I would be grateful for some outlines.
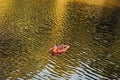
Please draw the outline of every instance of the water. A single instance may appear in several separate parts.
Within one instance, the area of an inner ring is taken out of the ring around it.
[[[106,2],[105,0],[93,2],[84,0],[73,0],[28,0],[0,0],[0,80],[114,80],[120,80],[120,12],[119,1],[115,0],[110,2]],[[63,55],[59,55],[55,57],[51,56],[49,52],[49,48],[55,44],[59,45],[63,44],[71,45],[67,53]]]

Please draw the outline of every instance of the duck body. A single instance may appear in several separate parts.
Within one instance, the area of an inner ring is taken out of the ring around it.
[[[52,55],[54,56],[55,55],[64,54],[70,46],[68,45],[64,45],[56,46],[57,45],[54,46],[49,50]]]

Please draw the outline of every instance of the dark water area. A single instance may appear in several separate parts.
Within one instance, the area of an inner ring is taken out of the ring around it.
[[[1,0],[0,3],[0,80],[119,80],[120,78],[120,7],[116,6],[108,5],[110,6],[102,5],[98,5],[81,2],[69,0],[21,0],[23,1],[17,0]],[[55,44],[59,45],[64,44],[71,45],[66,54],[55,56],[54,57],[50,55],[49,50]]]

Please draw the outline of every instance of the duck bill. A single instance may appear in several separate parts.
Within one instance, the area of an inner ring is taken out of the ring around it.
[[[67,50],[70,46],[69,45],[65,45],[66,47]]]

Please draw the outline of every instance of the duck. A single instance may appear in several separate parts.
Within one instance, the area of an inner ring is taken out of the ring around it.
[[[49,50],[51,54],[51,55],[55,56],[53,55],[57,55],[66,53],[66,52],[70,46],[68,45],[58,45],[60,46],[54,45],[53,47],[49,49]]]

